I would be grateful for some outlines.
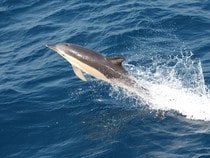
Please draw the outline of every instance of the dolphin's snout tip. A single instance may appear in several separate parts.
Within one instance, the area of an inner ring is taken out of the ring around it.
[[[47,44],[45,45],[48,49],[49,48],[55,51],[57,50],[56,47],[57,46]]]
[[[53,45],[45,44],[45,46],[49,48],[53,47]]]

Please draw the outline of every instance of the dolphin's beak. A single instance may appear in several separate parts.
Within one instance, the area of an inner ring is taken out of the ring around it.
[[[52,45],[45,44],[47,45],[45,46],[57,52],[57,50],[56,46]]]

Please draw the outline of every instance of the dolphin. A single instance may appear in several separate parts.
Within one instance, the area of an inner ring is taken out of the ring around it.
[[[145,87],[141,86],[138,85],[132,77],[128,73],[124,68],[122,65],[122,63],[125,59],[121,57],[114,57],[112,58],[106,57],[92,50],[82,47],[78,45],[67,43],[59,43],[61,44],[52,45],[48,45],[48,44],[45,46],[53,50],[59,54],[67,60],[72,66],[73,70],[77,77],[84,81],[88,81],[87,80],[83,74],[84,72],[97,79],[102,80],[111,84],[114,84],[125,89],[138,88],[138,91],[141,91],[143,95],[148,95],[148,91]]]

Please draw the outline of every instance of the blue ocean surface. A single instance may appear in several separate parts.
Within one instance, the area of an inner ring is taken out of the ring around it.
[[[54,158],[130,158],[134,157],[165,158],[210,158],[210,152],[210,16],[210,1],[186,0],[167,1],[161,0],[102,1],[86,0],[55,0],[51,1],[37,0],[0,0],[0,158],[7,158]],[[147,87],[153,96],[152,102],[128,91],[98,80],[87,75],[88,82],[84,82],[75,75],[70,64],[63,58],[45,46],[47,44],[55,44],[64,42],[73,43],[91,49],[108,57],[125,57],[123,65],[130,75],[134,76],[139,84]]]

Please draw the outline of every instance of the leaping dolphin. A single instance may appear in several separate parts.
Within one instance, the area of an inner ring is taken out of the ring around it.
[[[88,81],[87,80],[83,74],[83,72],[84,72],[96,78],[107,82],[111,84],[114,84],[120,87],[125,88],[129,90],[129,89],[138,87],[138,91],[141,91],[143,95],[148,95],[148,90],[142,86],[137,85],[136,83],[124,68],[123,69],[122,62],[126,59],[119,57],[109,58],[102,55],[89,49],[74,44],[64,43],[60,43],[62,44],[51,45],[47,45],[45,46],[53,50],[65,58],[72,66],[73,70],[77,76],[79,78],[84,81]]]

